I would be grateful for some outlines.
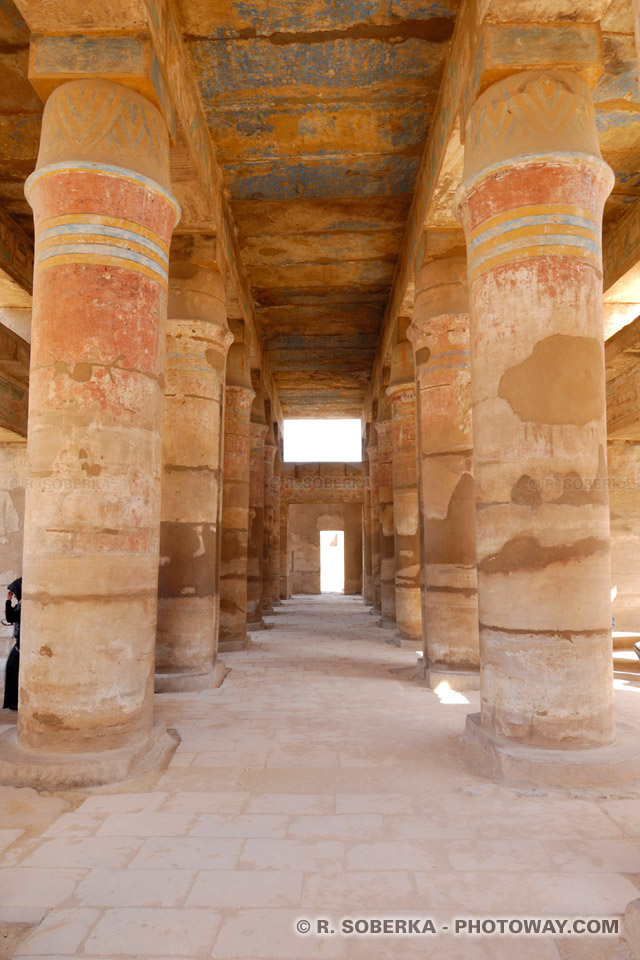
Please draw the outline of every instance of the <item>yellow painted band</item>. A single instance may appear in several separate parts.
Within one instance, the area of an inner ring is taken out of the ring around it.
[[[131,220],[94,214],[73,214],[60,216],[41,221],[39,226],[42,231],[58,226],[79,223],[93,224],[103,226],[109,226],[137,233],[154,242],[164,249],[168,254],[169,250],[169,243],[159,235],[147,228]]]
[[[515,209],[511,209],[484,221],[472,230],[467,239],[468,243],[472,242],[477,236],[485,231],[510,220],[516,220],[521,217],[562,215],[563,214],[587,219],[594,223],[594,229],[599,230],[601,225],[595,220],[592,211],[569,204],[543,204],[539,205],[530,205]]]
[[[471,261],[477,258],[482,252],[524,236],[538,236],[563,234],[580,236],[592,240],[599,241],[599,236],[588,228],[576,225],[556,224],[541,224],[517,228],[500,234],[481,243],[475,248],[470,256]]]
[[[549,245],[534,247],[525,247],[505,253],[496,257],[488,259],[469,271],[470,279],[474,279],[478,276],[495,268],[513,261],[534,259],[546,256],[563,256],[578,260],[586,260],[600,269],[600,257],[589,251],[571,246]]]
[[[72,234],[65,234],[51,237],[39,242],[36,246],[36,255],[42,251],[67,243],[82,244],[99,244],[119,247],[137,252],[156,262],[166,271],[168,262],[154,251],[136,242],[115,237],[102,235]]]
[[[38,264],[38,270],[44,270],[52,267],[70,264],[93,264],[101,266],[112,266],[137,272],[159,283],[163,289],[167,289],[167,281],[154,271],[142,264],[136,262],[108,256],[102,257],[91,254],[65,254],[51,257]]]

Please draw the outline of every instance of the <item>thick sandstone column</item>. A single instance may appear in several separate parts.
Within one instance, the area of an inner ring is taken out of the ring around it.
[[[249,528],[247,590],[247,629],[261,629],[265,626],[262,617],[264,526],[264,511],[265,439],[267,428],[262,388],[258,388],[251,410],[250,425],[250,477],[249,500]]]
[[[158,619],[156,649],[156,693],[204,689],[220,681],[221,666],[217,666],[219,615],[219,568],[222,485],[221,477],[226,356],[232,336],[227,325],[224,282],[215,262],[215,240],[192,235],[176,237],[171,247],[165,385]]]
[[[379,494],[379,470],[377,433],[375,429],[375,421],[372,421],[367,451],[369,467],[371,534],[372,600],[372,613],[381,613],[380,551],[380,517]]]
[[[370,466],[367,455],[363,463],[364,471],[363,498],[363,555],[362,559],[363,577],[363,599],[365,604],[372,605],[374,596],[372,570],[372,547],[371,524],[371,499]]]
[[[424,656],[432,688],[453,673],[455,686],[479,687],[479,653],[472,426],[469,317],[466,259],[449,258],[431,262],[418,270],[413,321],[408,333],[414,349],[418,398],[420,497],[422,534],[421,545]]]
[[[271,592],[272,606],[280,606],[280,557],[281,513],[280,509],[281,493],[281,469],[282,463],[280,449],[276,446],[276,452],[274,464],[273,491],[273,523],[272,542]]]
[[[289,532],[289,505],[281,493],[280,514],[280,599],[283,600],[289,599],[291,595],[289,579],[288,530]]]
[[[608,498],[606,494],[606,441],[602,301],[601,226],[603,205],[613,183],[613,173],[601,159],[590,93],[583,80],[567,71],[524,72],[490,86],[473,107],[466,132],[464,180],[457,201],[467,240],[472,329],[473,421],[477,507],[477,552],[481,651],[482,726],[497,734],[544,746],[593,746],[611,741],[614,735],[612,672]],[[575,494],[564,481],[578,478],[585,488]]]
[[[273,422],[269,421],[264,447],[264,522],[263,545],[263,573],[262,606],[263,613],[273,613],[273,591],[276,556],[274,551],[275,501],[275,467],[276,443]],[[277,559],[279,565],[279,549]]]
[[[61,755],[135,745],[149,736],[152,724],[159,543],[162,405],[169,242],[179,214],[169,189],[168,134],[161,113],[143,97],[119,84],[101,80],[67,82],[52,93],[45,107],[37,169],[27,181],[26,194],[34,212],[36,236],[28,450],[30,478],[27,491],[21,645],[19,741],[24,746]]]
[[[395,345],[389,386],[387,390],[391,405],[392,417],[392,464],[395,576],[395,602],[396,622],[401,641],[408,640],[416,647],[422,646],[422,622],[420,580],[420,549],[416,446],[416,391],[412,347],[406,339]]]
[[[344,595],[360,595],[362,591],[362,578],[363,574],[362,565],[362,511],[356,503],[344,511]]]
[[[378,438],[378,473],[380,532],[380,578],[381,600],[381,626],[390,627],[395,626],[396,616],[395,583],[394,516],[392,461],[393,455],[391,428],[391,411],[389,403],[383,392],[378,402],[378,413],[375,425]]]
[[[242,342],[230,346],[227,361],[225,400],[222,525],[220,579],[220,619],[219,650],[243,649],[246,644],[249,500],[250,451],[251,447],[250,428],[251,408],[255,393],[252,387],[246,348]]]

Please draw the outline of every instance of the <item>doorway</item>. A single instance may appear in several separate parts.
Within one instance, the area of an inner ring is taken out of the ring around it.
[[[321,593],[344,593],[345,578],[344,561],[344,531],[334,530],[320,531],[320,566],[321,582],[320,589]]]

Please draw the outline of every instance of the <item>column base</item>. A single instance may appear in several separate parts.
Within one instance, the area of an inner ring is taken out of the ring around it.
[[[422,645],[422,638],[411,638],[399,632],[392,638],[386,642],[391,643],[403,650],[407,650],[415,652],[419,651]]]
[[[229,671],[222,662],[217,661],[210,671],[194,674],[177,673],[173,674],[155,674],[154,693],[175,693],[195,691],[220,687]]]
[[[480,675],[479,671],[447,671],[435,670],[425,667],[424,674],[424,679],[430,689],[435,690],[441,683],[445,682],[454,690],[459,692],[480,690]]]
[[[165,722],[155,721],[151,733],[140,741],[122,748],[103,751],[72,754],[46,754],[21,747],[17,740],[17,729],[13,726],[0,736],[0,784],[17,787],[29,787],[39,790],[55,791],[103,785],[133,778],[149,772],[165,770],[180,740],[175,730],[167,730]]]
[[[273,624],[268,624],[263,620],[253,623],[247,623],[246,630],[247,628],[247,633],[260,631],[273,629]]]
[[[627,785],[640,779],[640,753],[637,748],[637,730],[623,723],[616,724],[616,739],[612,744],[600,747],[581,749],[547,749],[523,745],[494,735],[481,726],[481,714],[467,715],[465,735],[467,755],[471,765],[479,772],[494,779],[515,785],[530,786],[546,785],[552,787],[588,787],[597,788]]]
[[[236,640],[227,640],[219,641],[218,646],[218,652],[221,653],[231,652],[244,650],[248,647],[250,642],[249,638],[245,633],[244,637]]]
[[[382,616],[377,624],[379,628],[386,629],[395,629],[396,625],[396,621],[390,618]]]

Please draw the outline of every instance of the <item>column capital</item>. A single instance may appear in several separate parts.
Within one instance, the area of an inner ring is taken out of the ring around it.
[[[71,80],[61,84],[51,93],[44,107],[40,148],[35,172],[28,178],[25,190],[28,199],[34,182],[45,174],[66,170],[84,170],[116,176],[136,174],[144,185],[158,187],[169,196],[179,215],[178,205],[169,192],[171,184],[170,178],[168,134],[166,122],[158,107],[141,94],[119,83],[99,78]]]
[[[255,395],[251,410],[251,416],[250,418],[252,431],[257,436],[259,431],[263,431],[262,436],[265,437],[268,429],[265,412],[264,395],[262,389],[257,389]]]
[[[412,344],[406,340],[396,344],[393,353],[390,381],[386,391],[387,396],[392,400],[398,394],[410,388],[415,389],[415,375]]]
[[[165,76],[149,36],[113,33],[51,35],[36,28],[30,45],[29,56],[29,81],[45,103],[56,89],[71,81],[84,85],[98,79],[118,84],[137,92],[157,107],[166,122],[169,134],[173,139],[176,125],[175,114]]]
[[[515,168],[514,164],[543,160],[574,165],[577,160],[589,162],[602,169],[604,176],[610,180],[609,191],[613,183],[613,173],[602,160],[590,91],[584,79],[572,71],[549,68],[542,70],[529,70],[514,74],[495,83],[482,93],[470,111],[466,126],[463,181],[454,201],[455,215],[478,180]]]
[[[246,347],[244,343],[240,342],[233,342],[230,347],[227,355],[226,378],[226,382],[225,389],[229,391],[244,392],[253,399],[256,395],[251,382],[250,371]]]
[[[206,322],[207,337],[215,341],[225,353],[233,340],[233,336],[227,326],[224,276],[226,271],[219,255],[219,245],[215,235],[179,235],[172,240],[170,252],[168,317],[173,320]]]
[[[424,347],[435,319],[439,317],[468,316],[469,308],[468,301],[467,262],[465,257],[451,257],[440,260],[435,260],[423,265],[418,273],[416,281],[416,298],[412,322],[407,332],[407,338],[412,343],[415,354]]]

